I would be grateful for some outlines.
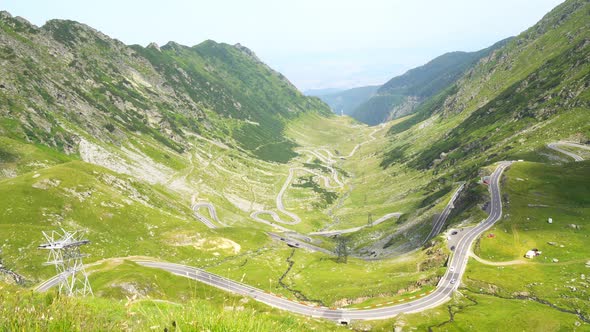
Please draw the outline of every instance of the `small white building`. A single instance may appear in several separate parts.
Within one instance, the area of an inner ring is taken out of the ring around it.
[[[553,219],[552,218],[548,218],[548,223],[551,224],[553,223]]]
[[[535,257],[540,255],[541,253],[541,251],[536,250],[538,249],[532,249],[534,250],[530,250],[525,253],[525,258],[531,259]]]

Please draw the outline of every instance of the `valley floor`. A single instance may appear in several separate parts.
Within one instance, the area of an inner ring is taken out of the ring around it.
[[[144,142],[137,156],[113,148],[99,147],[90,141],[87,162],[55,159],[45,151],[7,140],[22,156],[36,154],[47,163],[38,166],[23,159],[10,166],[17,175],[0,181],[0,192],[3,215],[0,226],[6,236],[1,255],[4,266],[21,275],[31,287],[55,273],[42,265],[44,257],[35,251],[41,231],[57,227],[86,229],[93,244],[87,247],[90,279],[96,295],[94,299],[69,300],[49,295],[26,295],[19,287],[3,284],[9,295],[2,298],[5,308],[14,308],[27,301],[42,309],[1,321],[2,326],[39,330],[60,328],[84,329],[88,316],[110,303],[118,303],[89,323],[93,327],[107,328],[109,320],[140,330],[173,323],[190,328],[214,328],[215,321],[182,314],[187,306],[196,312],[216,311],[228,330],[266,330],[275,325],[285,330],[339,329],[334,323],[296,316],[163,272],[141,267],[126,257],[135,255],[199,267],[216,274],[302,303],[335,308],[375,308],[431,292],[447,269],[445,265],[451,251],[446,245],[447,232],[433,237],[427,246],[421,247],[447,205],[453,205],[458,182],[431,189],[435,174],[416,171],[401,164],[382,169],[379,153],[388,140],[385,134],[389,125],[369,129],[344,118],[307,118],[296,121],[286,132],[300,145],[299,156],[286,165],[260,162],[215,142],[195,137],[194,149],[183,155],[168,151],[159,153],[149,150],[149,142]],[[352,321],[355,329],[389,329],[393,326],[438,330],[455,330],[492,323],[509,327],[510,321],[501,321],[501,307],[524,313],[531,308],[548,319],[550,330],[587,324],[588,300],[584,300],[586,285],[585,226],[587,187],[588,161],[555,164],[515,163],[507,173],[502,186],[506,186],[504,218],[475,243],[474,253],[480,260],[470,259],[460,291],[445,306],[375,322]],[[344,234],[351,251],[346,263],[337,262],[335,234]],[[468,210],[466,220],[451,212],[450,222],[461,228],[479,221],[480,212]],[[142,168],[141,157],[157,161],[146,173],[123,174],[133,166]],[[542,247],[543,257],[534,261],[518,259],[532,247]],[[261,320],[249,318],[251,310],[267,313],[268,319]],[[269,237],[267,231],[273,231],[295,247]],[[518,324],[535,324],[536,314],[520,320]],[[149,184],[152,174],[162,174],[162,182]],[[87,308],[73,315],[72,306]],[[551,216],[557,223],[539,222]],[[558,188],[565,183],[571,183],[566,191]],[[497,312],[485,319],[483,313]]]

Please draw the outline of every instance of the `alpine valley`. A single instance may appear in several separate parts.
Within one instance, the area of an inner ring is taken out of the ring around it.
[[[79,22],[53,19],[40,27],[4,11],[0,13],[0,330],[5,331],[333,331],[590,331],[590,48],[590,0],[566,0],[520,35],[500,41],[479,52],[449,52],[382,85],[306,97],[283,75],[266,65],[248,47],[207,41],[191,47],[168,41],[167,45],[127,45]],[[58,243],[68,254],[47,264],[47,251],[38,249],[51,231],[77,233],[90,243],[71,241],[77,234]],[[87,278],[92,290],[85,296],[70,296],[62,287],[73,274]],[[56,267],[83,258],[84,265],[56,272]]]

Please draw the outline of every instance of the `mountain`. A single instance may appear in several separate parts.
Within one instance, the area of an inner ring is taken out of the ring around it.
[[[306,90],[305,89],[304,94],[308,96],[313,96],[320,97],[320,96],[332,94],[340,92],[345,90],[346,89],[334,88],[326,88],[324,89],[312,89]]]
[[[590,64],[587,60],[590,56],[590,14],[588,1],[565,1],[545,16],[541,21],[501,47],[494,50],[466,72],[450,86],[417,107],[415,114],[390,128],[389,133],[392,137],[392,145],[383,162],[384,167],[401,161],[418,169],[431,169],[438,171],[460,168],[464,174],[473,174],[479,167],[497,160],[538,158],[544,152],[546,142],[559,139],[567,139],[584,142],[590,139],[590,85]]]
[[[284,124],[304,112],[330,113],[328,107],[316,98],[305,97],[281,74],[273,70],[260,61],[252,51],[238,44],[233,46],[209,41],[190,47],[171,42],[160,48],[155,43],[147,47],[125,45],[83,24],[65,20],[51,20],[40,28],[2,11],[0,15],[0,56],[2,63],[0,70],[0,127],[7,137],[56,147],[67,153],[75,153],[81,136],[86,133],[103,142],[121,144],[133,133],[140,132],[150,136],[178,153],[187,149],[187,135],[198,134],[243,149],[261,159],[284,162],[293,157],[295,144],[283,136]]]
[[[335,116],[319,98],[303,96],[280,74],[265,66],[248,48],[209,41],[190,47],[171,42],[166,45],[128,46],[80,23],[56,19],[39,28],[6,13],[0,13],[0,303],[7,314],[0,315],[0,330],[170,330],[250,331],[451,330],[585,330],[590,324],[590,303],[587,290],[590,199],[590,146],[564,145],[563,152],[579,154],[579,162],[546,145],[561,140],[590,143],[590,1],[567,0],[544,17],[540,22],[470,66],[451,83],[412,85],[412,92],[441,90],[419,102],[412,115],[371,128],[348,117]],[[42,288],[64,280],[50,263],[71,263],[72,255],[62,261],[38,247],[47,241],[42,232],[80,231],[84,265],[94,296],[66,296],[55,287],[41,294]],[[526,260],[522,255],[536,247],[540,256]],[[279,307],[257,302],[271,297]],[[494,172],[492,187],[481,180]],[[179,264],[166,271],[156,266]],[[381,316],[394,308],[396,317]],[[343,308],[338,313],[326,308]]]
[[[354,110],[365,101],[372,97],[379,88],[379,86],[367,86],[365,87],[359,87],[333,93],[324,94],[318,96],[321,100],[328,104],[334,113],[339,114],[351,115]]]
[[[444,54],[419,67],[409,70],[405,74],[393,78],[378,89],[376,94],[353,110],[352,116],[362,122],[372,125],[404,116],[413,112],[420,103],[437,94],[452,84],[464,74],[468,69],[473,67],[479,60],[507,43],[510,37],[480,51],[472,52],[452,52]]]

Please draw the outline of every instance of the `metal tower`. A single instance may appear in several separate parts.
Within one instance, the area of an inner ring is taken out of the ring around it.
[[[80,295],[85,296],[93,293],[81,259],[87,255],[81,254],[80,247],[91,242],[83,238],[86,232],[80,231],[69,232],[61,228],[62,234],[58,231],[51,231],[51,233],[42,232],[47,242],[38,246],[39,249],[49,250],[48,259],[44,265],[55,265],[59,280],[59,293],[69,296]]]

